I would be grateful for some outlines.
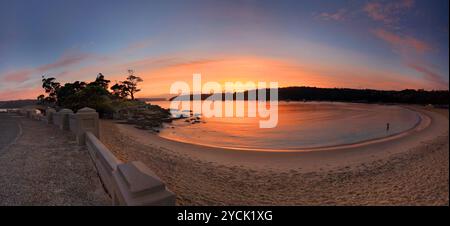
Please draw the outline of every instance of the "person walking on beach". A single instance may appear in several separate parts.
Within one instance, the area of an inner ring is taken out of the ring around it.
[[[386,126],[386,131],[389,131],[390,127],[390,123],[387,123]]]

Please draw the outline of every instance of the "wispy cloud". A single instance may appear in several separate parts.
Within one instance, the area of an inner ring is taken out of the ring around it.
[[[386,24],[390,24],[398,22],[399,18],[399,15],[403,13],[403,11],[412,8],[414,5],[414,0],[402,0],[398,1],[390,1],[385,3],[378,1],[371,2],[367,3],[364,7],[364,11],[366,12],[369,17],[376,21],[380,21]]]
[[[21,69],[19,70],[7,72],[4,76],[4,81],[9,82],[19,83],[24,81],[28,79],[33,72],[33,70],[31,69]]]
[[[419,62],[412,62],[408,63],[408,66],[416,71],[420,73],[424,76],[424,78],[431,82],[435,84],[440,88],[444,89],[448,89],[448,87],[449,83],[443,79],[443,77],[439,74],[434,71],[433,67],[429,66],[431,65],[426,64],[422,61],[417,61]]]
[[[64,55],[54,62],[49,64],[43,65],[37,68],[37,71],[42,72],[48,71],[53,69],[66,67],[72,65],[77,64],[83,61],[92,56],[92,55],[85,53],[81,53],[77,54],[68,54]]]
[[[41,65],[34,68],[29,68],[14,70],[7,72],[2,76],[5,82],[21,83],[29,79],[36,74],[42,74],[55,69],[58,69],[78,64],[92,56],[90,54],[82,53],[78,54],[64,54],[58,59],[54,62],[47,64]]]
[[[372,33],[376,35],[379,38],[393,46],[395,48],[402,51],[403,52],[412,50],[418,53],[424,53],[428,51],[432,50],[432,47],[427,43],[411,36],[401,36],[381,28],[373,30],[372,29]]]
[[[13,88],[9,88],[0,90],[0,100],[4,100],[23,99],[27,99],[34,98],[36,97],[38,93],[40,93],[42,88],[38,87],[29,87],[25,88],[19,88],[21,89]]]
[[[346,19],[347,17],[347,10],[345,9],[339,9],[338,11],[330,13],[328,12],[323,12],[317,15],[317,18],[324,20],[342,21]]]
[[[126,54],[134,53],[134,52],[145,49],[150,47],[155,43],[153,40],[149,39],[145,39],[137,42],[132,43],[126,47],[122,50],[120,51]]]
[[[424,58],[425,54],[433,50],[430,44],[418,39],[411,36],[401,36],[383,29],[379,28],[372,31],[374,35],[392,46],[392,47],[400,56],[405,63],[404,65],[422,75],[424,80],[435,85],[433,86],[442,89],[448,88],[448,84],[438,72],[438,70],[430,65]]]
[[[405,12],[413,8],[415,3],[414,0],[401,0],[399,1],[382,2],[378,1],[370,2],[365,5],[363,9],[372,20],[381,23],[382,28],[374,29],[370,31],[378,38],[389,44],[394,51],[400,56],[406,67],[413,70],[424,77],[422,78],[428,83],[433,84],[433,87],[448,89],[448,82],[436,71],[440,71],[433,67],[428,63],[424,56],[434,50],[431,44],[410,35],[402,34],[398,24]]]

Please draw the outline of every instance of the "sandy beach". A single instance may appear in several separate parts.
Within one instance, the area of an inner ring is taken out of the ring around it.
[[[114,153],[118,158],[124,161],[138,160],[143,162],[157,174],[177,196],[177,205],[449,205],[448,172],[449,168],[448,121],[448,110],[414,106],[414,109],[424,115],[420,125],[402,135],[355,145],[350,145],[311,151],[271,152],[232,150],[202,146],[171,141],[129,125],[120,124],[107,120],[101,121],[101,139]]]

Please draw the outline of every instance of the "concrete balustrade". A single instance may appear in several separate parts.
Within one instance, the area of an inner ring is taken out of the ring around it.
[[[97,169],[99,175],[103,183],[105,188],[109,194],[113,197],[113,194],[116,192],[113,177],[113,172],[117,169],[117,165],[123,163],[117,159],[94,135],[94,134],[90,132],[86,132],[86,144],[88,148],[89,153]]]
[[[27,109],[25,112],[25,114],[27,118],[31,118],[32,110],[31,109]]]
[[[38,119],[36,112],[33,110],[31,111],[30,112],[30,118],[36,120]]]
[[[36,110],[34,109],[28,109],[26,114],[28,118],[36,120],[41,121],[43,117],[43,115]]]
[[[68,120],[68,114],[73,114],[73,111],[69,109],[61,109],[61,110],[52,114],[53,124],[59,127],[60,129],[67,130],[69,129]]]
[[[25,116],[28,118],[32,119],[39,120],[39,116],[34,109],[26,109],[25,112]]]
[[[139,161],[128,163],[123,163],[114,156],[109,149],[108,149],[90,132],[86,132],[86,138],[85,138],[89,153],[97,169],[97,171],[103,183],[105,188],[110,195],[114,205],[149,205],[153,206],[160,205],[175,205],[175,194],[168,190],[162,180],[153,173],[149,168]]]
[[[34,112],[33,113],[32,111],[31,116],[32,119],[40,121],[41,119],[41,114]]]
[[[56,112],[54,113],[53,114],[53,124],[59,127],[60,127],[60,126],[62,123],[62,115],[57,112]]]
[[[175,205],[175,194],[169,191],[166,187],[162,180],[140,161],[132,161],[134,162],[120,164],[117,166],[117,170],[113,172],[114,180],[116,183],[116,193],[113,199],[116,204],[123,205],[128,205],[139,206],[143,205],[162,206]]]
[[[99,117],[97,112],[93,109],[85,107],[85,108],[80,109],[76,114],[76,121],[75,123],[77,140],[78,144],[83,145],[85,144],[85,136],[86,132],[91,132],[95,137],[100,138],[99,125]]]
[[[76,114],[69,114],[69,127],[70,131],[74,133],[75,134],[77,134],[77,123]]]
[[[53,118],[54,114],[56,113],[55,109],[51,108],[47,108],[49,109],[46,109],[46,120],[48,124],[52,124],[54,123]]]
[[[69,119],[69,115],[74,113],[73,112],[73,111],[69,109],[61,109],[60,111],[55,114],[57,114],[59,115],[58,119],[60,120],[59,124],[58,124],[61,130],[70,130]]]
[[[88,108],[82,108],[75,115],[70,109],[63,109],[57,113],[54,109],[47,109],[45,118],[48,124],[54,124],[63,130],[69,130],[76,134],[77,140],[80,145],[86,145],[90,156],[95,166],[106,191],[111,196],[113,205],[175,205],[175,194],[168,190],[162,180],[140,161],[124,163],[117,159],[114,155],[99,139],[100,135],[99,128],[99,118],[98,114],[94,109]],[[42,120],[44,116],[42,114],[38,114],[33,110],[20,110],[19,114],[24,115],[31,119]]]

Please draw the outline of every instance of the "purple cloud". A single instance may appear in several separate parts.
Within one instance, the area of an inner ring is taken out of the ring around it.
[[[404,10],[412,8],[414,5],[414,0],[401,0],[399,1],[391,1],[387,3],[375,2],[370,2],[365,5],[364,10],[370,18],[376,21],[380,21],[386,24],[391,24],[396,22],[399,20],[398,16]]]
[[[55,61],[55,62],[43,65],[33,68],[21,69],[7,72],[3,75],[4,81],[8,82],[21,83],[31,78],[32,74],[41,74],[50,71],[50,70],[62,68],[78,64],[92,56],[84,53],[82,54],[65,54]]]
[[[442,88],[448,88],[449,83],[445,81],[442,76],[435,72],[433,70],[430,66],[422,62],[410,62],[412,63],[408,63],[408,66],[418,72],[422,74],[426,80],[427,80],[438,85]]]

